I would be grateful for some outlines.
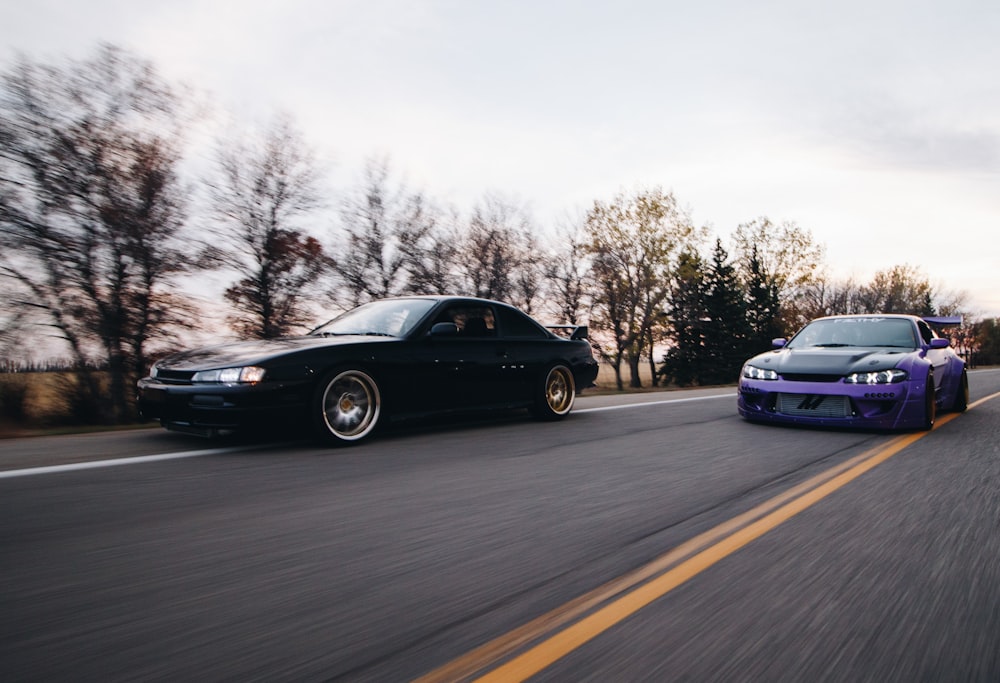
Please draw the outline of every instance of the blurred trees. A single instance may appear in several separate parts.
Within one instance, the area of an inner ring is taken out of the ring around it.
[[[311,321],[314,314],[305,307],[304,294],[319,285],[330,264],[319,241],[307,233],[301,223],[320,203],[316,162],[301,137],[287,118],[278,118],[262,133],[234,136],[222,142],[217,152],[218,174],[209,184],[213,211],[221,246],[212,251],[211,260],[216,266],[234,271],[240,279],[226,289],[224,296],[234,309],[230,324],[243,335],[256,338],[272,338],[287,334],[298,326]]]
[[[510,200],[488,193],[473,209],[456,253],[459,291],[466,294],[491,299],[507,301],[531,313],[543,284],[544,271],[531,219],[526,210]]]
[[[442,236],[438,213],[421,193],[410,193],[402,184],[395,185],[390,182],[390,169],[387,160],[372,159],[367,164],[360,187],[346,200],[343,212],[344,238],[333,259],[342,284],[337,288],[345,295],[332,297],[352,307],[374,299],[413,293],[447,291],[451,287],[455,248],[453,238]]]
[[[184,324],[185,301],[175,294],[170,284],[195,261],[183,241],[188,195],[178,176],[186,101],[160,78],[150,64],[111,46],[102,46],[91,59],[65,65],[46,65],[22,58],[4,75],[0,87],[0,229],[5,247],[0,255],[0,271],[12,305],[23,315],[30,315],[68,348],[77,371],[70,390],[86,421],[123,421],[132,417],[132,384],[144,369],[151,341]],[[109,386],[103,387],[90,369],[97,362],[107,369]]]
[[[590,271],[591,265],[585,236],[580,227],[571,227],[556,233],[555,242],[552,249],[544,260],[545,278],[548,285],[548,298],[551,303],[551,312],[557,315],[560,323],[576,325],[581,323],[590,307]]]
[[[1000,365],[1000,318],[987,318],[968,327],[963,339],[960,343],[971,355],[973,360],[976,364],[991,365]]]

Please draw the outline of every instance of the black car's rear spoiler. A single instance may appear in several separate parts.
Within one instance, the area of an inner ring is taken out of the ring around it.
[[[567,337],[572,340],[587,340],[589,328],[585,325],[553,325],[545,327],[561,337]]]
[[[963,316],[922,316],[924,321],[931,325],[938,326],[951,326],[955,325],[960,326],[963,324]]]

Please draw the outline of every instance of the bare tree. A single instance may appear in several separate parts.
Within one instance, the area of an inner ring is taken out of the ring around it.
[[[932,295],[932,288],[926,277],[915,267],[907,265],[899,265],[877,272],[868,285],[862,287],[859,294],[863,313],[907,313],[929,315],[933,314]]]
[[[605,355],[613,364],[618,388],[622,390],[621,363],[627,360],[630,372],[630,387],[642,387],[639,370],[642,354],[651,351],[652,330],[664,321],[662,313],[670,288],[674,256],[681,250],[696,243],[701,233],[693,227],[688,215],[679,207],[673,194],[655,188],[637,191],[632,197],[621,193],[608,203],[596,201],[587,214],[586,222],[595,288],[594,310],[595,322],[605,333],[610,334],[613,347]]]
[[[331,265],[318,239],[306,233],[301,224],[320,204],[318,190],[319,172],[314,157],[287,117],[279,117],[261,133],[229,138],[221,143],[218,152],[218,177],[209,182],[218,234],[226,248],[217,250],[214,255],[216,265],[235,271],[239,279],[226,290],[225,296],[235,309],[230,324],[243,334],[261,339],[285,335],[312,319],[305,297]]]
[[[354,306],[369,300],[409,293],[444,291],[449,286],[450,256],[454,251],[453,242],[441,234],[438,213],[421,193],[410,193],[403,184],[392,181],[388,162],[382,158],[368,161],[359,190],[346,201],[343,215],[346,237],[335,261],[343,283],[342,291],[347,295],[346,305]]]
[[[824,248],[814,241],[811,232],[791,222],[776,224],[765,216],[750,222],[739,225],[733,235],[735,257],[745,281],[755,277],[752,266],[756,267],[756,276],[764,276],[767,281],[760,283],[773,290],[777,297],[778,303],[779,326],[788,331],[796,329],[809,319],[808,312],[799,309],[806,292],[814,283],[822,269]]]
[[[461,240],[459,227],[460,220],[454,212],[444,214],[426,205],[422,220],[415,223],[413,229],[401,234],[401,242],[404,246],[405,266],[407,273],[406,285],[403,294],[418,294],[451,293],[459,290],[457,270]]]
[[[471,295],[492,299],[508,301],[530,313],[540,292],[544,275],[531,219],[526,210],[510,200],[493,195],[486,195],[473,210],[459,254],[459,271],[464,291]]]
[[[591,264],[585,236],[581,226],[557,231],[556,246],[546,259],[545,275],[549,285],[550,299],[562,322],[575,325],[579,323],[583,314],[590,306],[590,270]]]
[[[0,275],[16,283],[18,309],[33,313],[69,351],[76,364],[80,405],[95,407],[91,419],[122,421],[133,416],[131,384],[143,370],[151,338],[183,323],[183,302],[172,293],[171,282],[194,261],[183,244],[187,193],[177,174],[187,104],[179,92],[162,81],[149,63],[111,46],[102,46],[92,59],[60,66],[35,63],[23,58],[3,77],[0,98],[0,226],[6,247],[0,255]],[[89,368],[106,367],[110,385],[105,389]]]

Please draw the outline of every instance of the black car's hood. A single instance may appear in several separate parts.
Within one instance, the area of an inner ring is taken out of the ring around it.
[[[392,337],[350,335],[348,336],[305,336],[227,343],[176,353],[158,361],[157,366],[162,369],[177,370],[192,370],[215,369],[259,364],[277,357],[303,351],[351,344],[399,341]]]
[[[892,349],[856,347],[832,348],[809,347],[800,349],[783,349],[758,355],[750,360],[755,366],[776,371],[780,374],[828,375],[845,375],[855,372],[866,372],[890,369],[895,367],[914,351],[907,349]]]

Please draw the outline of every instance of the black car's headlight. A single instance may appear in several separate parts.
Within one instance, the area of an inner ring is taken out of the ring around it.
[[[264,368],[252,366],[200,371],[195,373],[192,378],[192,382],[209,383],[238,384],[236,383],[254,384],[263,380],[266,372]]]
[[[845,377],[844,381],[849,384],[870,384],[868,385],[898,383],[907,379],[908,373],[899,369],[892,369],[870,372],[859,372],[850,374]]]
[[[778,380],[778,374],[775,370],[760,368],[750,365],[745,365],[742,372],[742,376],[747,379],[764,380]]]

